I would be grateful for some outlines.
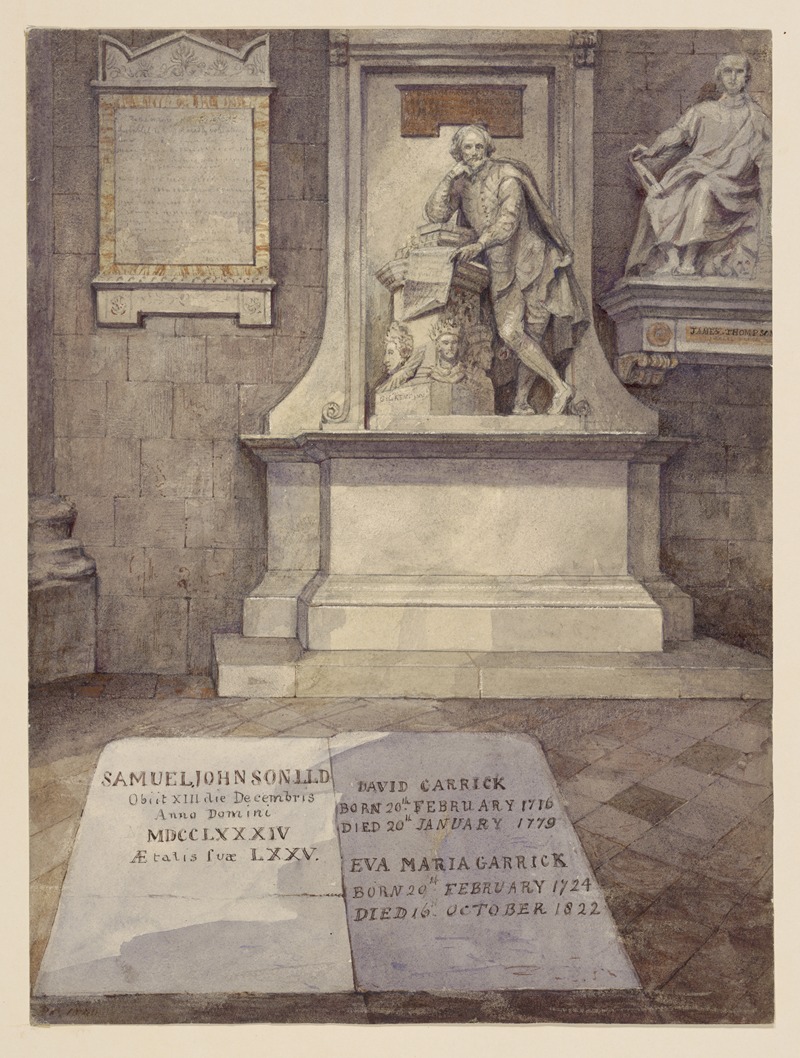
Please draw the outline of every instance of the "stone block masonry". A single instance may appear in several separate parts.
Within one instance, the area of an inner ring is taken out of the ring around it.
[[[680,420],[685,428],[673,431],[693,439],[690,446],[663,469],[662,487],[665,516],[662,531],[662,569],[695,600],[695,634],[712,636],[749,650],[768,655],[771,649],[771,520],[770,367],[681,366],[669,374],[660,388],[637,391],[639,398],[658,407],[663,423]],[[710,403],[715,393],[719,402]]]
[[[45,130],[52,152],[53,187],[42,245],[53,246],[53,377],[42,381],[53,390],[56,488],[79,508],[76,529],[98,564],[97,666],[99,671],[209,672],[212,632],[240,630],[242,598],[260,580],[266,558],[266,516],[260,474],[237,445],[240,431],[258,432],[268,410],[300,376],[315,352],[323,325],[327,210],[327,32],[270,31],[271,64],[278,91],[273,98],[271,130],[271,243],[274,250],[272,273],[277,282],[275,327],[244,333],[232,319],[149,317],[139,329],[113,330],[95,327],[90,279],[95,267],[97,208],[94,194],[85,190],[97,186],[97,122],[90,82],[97,74],[97,33],[92,31],[38,31],[48,38],[53,90],[52,130]],[[235,49],[247,44],[259,31],[202,31],[202,35]],[[166,30],[113,33],[130,47],[139,48],[165,35]]]

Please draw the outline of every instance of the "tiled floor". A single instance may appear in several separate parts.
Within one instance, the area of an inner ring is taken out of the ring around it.
[[[173,1000],[157,1009],[128,1000],[99,1013],[73,1005],[69,1016],[52,1011],[37,1016],[66,1020],[435,1021],[561,1021],[751,1023],[772,1021],[771,791],[770,702],[746,700],[522,700],[216,699],[211,682],[202,678],[98,674],[34,688],[31,695],[31,973],[35,977],[49,934],[72,844],[97,756],[108,740],[130,736],[326,736],[352,730],[527,732],[540,740],[643,986],[642,994],[501,993],[464,997],[366,995],[308,1007],[278,1001],[271,1007],[224,1003],[210,1013]]]

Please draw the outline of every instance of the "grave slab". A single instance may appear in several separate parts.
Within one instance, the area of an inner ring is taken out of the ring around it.
[[[329,739],[124,739],[104,748],[91,787],[34,994],[55,997],[157,993],[166,994],[608,989],[640,987],[540,747],[529,737],[486,733],[353,733]]]
[[[357,987],[365,991],[447,991],[597,989],[639,988],[639,984],[579,840],[567,816],[551,772],[537,741],[524,736],[479,733],[415,734],[346,734],[330,740],[347,910]]]
[[[37,983],[36,994],[59,995],[132,993],[349,991],[353,985],[344,909],[328,746],[326,739],[124,739],[106,746],[97,765],[62,892],[59,908]]]

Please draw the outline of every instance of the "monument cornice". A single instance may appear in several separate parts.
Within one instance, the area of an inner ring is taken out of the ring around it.
[[[331,459],[385,459],[402,458],[459,459],[604,460],[659,464],[664,463],[689,443],[688,439],[676,437],[655,437],[642,434],[587,433],[551,434],[516,431],[489,433],[454,432],[429,434],[383,431],[324,430],[287,436],[240,435],[240,444],[262,462],[302,462],[321,463]]]

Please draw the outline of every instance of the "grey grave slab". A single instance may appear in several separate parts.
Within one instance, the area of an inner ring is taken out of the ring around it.
[[[124,739],[107,746],[98,762],[67,873],[56,918],[35,989],[37,995],[82,995],[131,993],[322,992],[352,991],[353,981],[344,909],[328,745],[326,739],[182,739]]]
[[[640,987],[594,875],[558,793],[552,773],[536,740],[523,736],[481,733],[415,734],[354,734],[330,739],[347,910],[357,987],[366,991],[629,989]]]

